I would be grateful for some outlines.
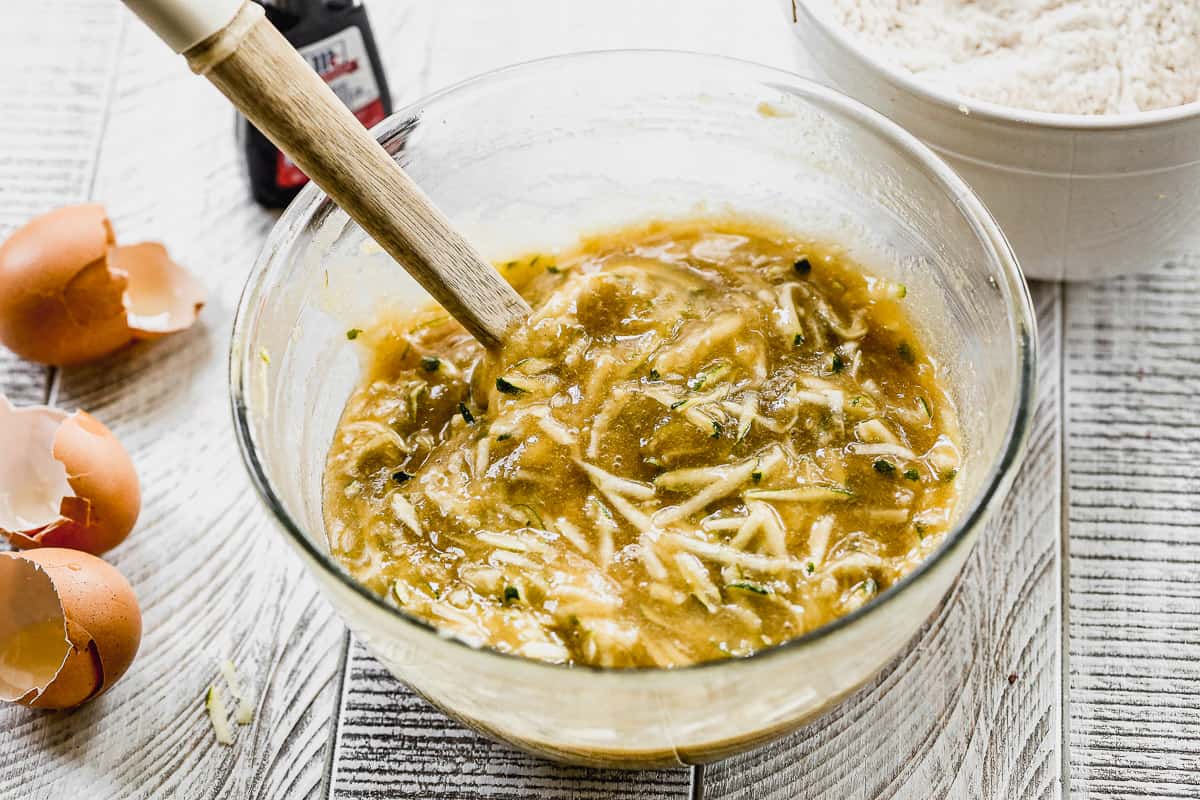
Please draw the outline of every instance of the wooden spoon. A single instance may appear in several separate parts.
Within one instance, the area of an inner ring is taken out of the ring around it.
[[[470,245],[267,19],[261,6],[248,0],[123,0],[126,4],[175,51],[183,54],[194,72],[208,78],[254,125],[266,135],[424,287],[437,302],[490,350],[499,346],[508,331],[530,313],[528,305]]]

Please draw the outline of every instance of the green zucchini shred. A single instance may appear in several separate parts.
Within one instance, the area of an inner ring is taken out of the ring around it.
[[[755,583],[748,581],[741,581],[728,584],[728,588],[738,589],[755,594],[765,596],[770,594],[770,589]]]

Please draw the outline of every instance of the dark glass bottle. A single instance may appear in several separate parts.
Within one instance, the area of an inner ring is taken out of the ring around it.
[[[264,6],[267,17],[295,47],[341,99],[368,128],[392,112],[391,98],[365,8],[359,0],[256,0]],[[239,118],[239,135],[245,154],[253,196],[258,203],[270,208],[287,206],[307,181],[307,177],[262,134],[244,118]]]

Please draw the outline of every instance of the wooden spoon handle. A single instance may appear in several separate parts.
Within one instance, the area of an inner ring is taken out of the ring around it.
[[[208,20],[182,19],[192,27],[180,32],[180,9],[192,10],[213,0],[125,0],[136,12],[176,49],[182,50],[193,71],[207,77],[252,123],[268,137],[420,283],[439,304],[489,349],[497,347],[510,329],[529,314],[529,306],[468,243],[268,20],[259,5],[246,0],[231,18],[210,14]],[[201,41],[188,41],[206,29],[227,22]],[[229,4],[229,0],[220,0],[208,9]]]

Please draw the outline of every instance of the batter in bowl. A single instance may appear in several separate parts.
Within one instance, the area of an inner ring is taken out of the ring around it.
[[[646,225],[589,239],[571,252],[554,257],[538,255],[497,266],[530,302],[534,313],[498,353],[489,355],[437,306],[349,334],[366,349],[367,376],[348,402],[328,455],[324,508],[332,552],[356,578],[404,610],[472,643],[551,662],[620,667],[670,667],[747,654],[803,634],[863,605],[911,570],[935,548],[954,520],[960,457],[955,409],[941,376],[906,315],[904,286],[869,276],[838,249],[742,219]]]

